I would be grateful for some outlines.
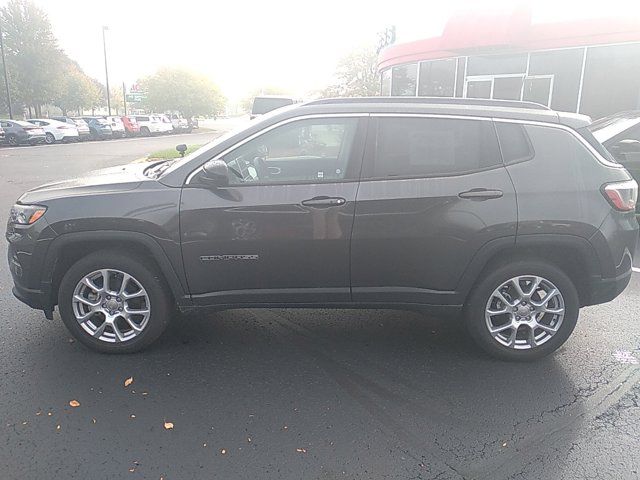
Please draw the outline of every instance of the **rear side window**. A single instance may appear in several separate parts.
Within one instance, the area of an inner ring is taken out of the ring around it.
[[[496,128],[503,157],[506,164],[514,163],[531,159],[534,155],[533,147],[523,126],[517,123],[495,122]]]
[[[442,176],[462,174],[494,167],[502,164],[497,139],[491,121],[431,118],[382,117],[378,121],[372,176],[376,178],[414,176]]]

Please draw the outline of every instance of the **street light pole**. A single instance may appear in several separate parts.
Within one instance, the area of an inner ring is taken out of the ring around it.
[[[108,67],[107,62],[106,40],[105,39],[105,31],[108,30],[108,26],[102,26],[103,45],[104,59],[105,66],[106,88],[106,94],[108,110],[108,115],[111,116],[110,94],[109,85]]]
[[[6,93],[6,97],[8,108],[9,118],[13,120],[10,92],[9,88],[7,71],[5,58],[4,47],[3,33],[1,29],[1,24],[0,27],[0,47],[2,59],[5,87]]]

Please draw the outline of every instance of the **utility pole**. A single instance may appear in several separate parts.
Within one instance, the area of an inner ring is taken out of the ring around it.
[[[125,84],[123,81],[122,86],[123,99],[124,111],[124,116],[127,116],[127,108],[126,93],[126,89]]]
[[[9,88],[7,71],[5,58],[4,45],[3,33],[0,24],[0,47],[3,67],[6,97],[8,108],[9,118],[13,120],[10,92]]]
[[[102,26],[103,45],[104,59],[105,66],[106,88],[106,94],[108,110],[108,115],[111,116],[110,94],[109,85],[108,67],[107,62],[106,40],[105,39],[105,31],[108,30],[108,26]]]

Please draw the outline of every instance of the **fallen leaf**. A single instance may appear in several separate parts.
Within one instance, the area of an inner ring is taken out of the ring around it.
[[[164,428],[168,430],[174,428],[174,424],[171,422],[166,422],[165,420],[164,424]]]
[[[130,417],[130,418],[135,419],[136,417],[136,415],[135,414],[131,414]]]
[[[144,391],[146,392],[142,392],[143,397],[144,396],[148,395],[148,392]]]
[[[131,469],[130,467],[128,471],[132,473],[136,472],[135,471],[135,468],[132,467]]]
[[[507,444],[505,441],[502,445],[502,447],[506,447],[507,445]]]
[[[92,418],[92,423],[95,424],[96,424],[96,419],[94,418]]]
[[[27,421],[23,421],[22,424],[23,425],[27,425],[28,422]]]
[[[76,400],[71,400],[69,403],[70,406],[75,408],[80,406],[80,403]]]
[[[133,382],[134,381],[133,377],[128,377],[124,382],[124,387],[126,387],[130,386]]]
[[[223,455],[227,454],[226,453],[226,448],[225,450],[224,448],[220,450],[220,453]]]
[[[251,443],[252,440],[251,437],[248,437],[247,439],[248,443]]]
[[[60,430],[61,428],[60,424],[59,426],[58,424],[56,427],[56,430]]]
[[[39,416],[43,414],[41,413],[43,412],[39,411],[37,413],[36,411],[36,416]]]
[[[301,453],[307,453],[307,450],[304,448],[296,448],[296,452]]]

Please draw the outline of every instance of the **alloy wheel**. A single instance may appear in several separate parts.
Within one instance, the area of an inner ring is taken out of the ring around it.
[[[149,296],[142,284],[132,276],[122,271],[111,269],[104,269],[94,271],[86,275],[79,281],[74,290],[72,302],[73,312],[77,321],[86,333],[99,340],[111,343],[119,343],[133,339],[143,332],[149,321],[151,308]]]
[[[524,275],[509,279],[496,288],[489,298],[485,310],[485,321],[487,329],[495,341],[506,347],[519,350],[535,348],[547,342],[560,330],[565,314],[565,303],[561,292],[552,282],[545,278],[533,275]]]

